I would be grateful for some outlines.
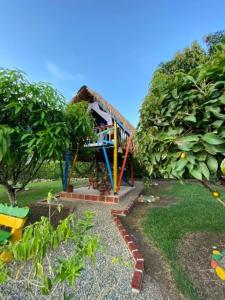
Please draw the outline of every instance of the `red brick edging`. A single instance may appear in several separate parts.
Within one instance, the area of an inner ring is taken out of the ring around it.
[[[127,206],[126,209],[122,210],[111,210],[111,213],[113,217],[114,222],[118,229],[122,237],[130,251],[133,257],[135,264],[135,268],[132,279],[131,284],[132,291],[136,293],[139,293],[141,289],[142,279],[143,279],[144,263],[144,258],[142,254],[139,250],[138,247],[133,240],[132,236],[130,235],[121,222],[119,218],[119,216],[127,216],[130,212],[134,204],[136,199],[132,202],[132,203]]]

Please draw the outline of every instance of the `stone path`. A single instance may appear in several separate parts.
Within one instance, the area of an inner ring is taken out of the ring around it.
[[[131,281],[134,270],[134,264],[133,259],[125,243],[121,238],[120,234],[113,221],[111,215],[111,209],[123,209],[136,198],[140,191],[141,186],[137,183],[137,190],[121,201],[121,203],[117,205],[108,205],[101,203],[79,201],[75,202],[77,213],[80,216],[84,210],[89,210],[94,211],[96,215],[95,220],[95,225],[93,229],[93,233],[100,235],[101,240],[107,252],[101,252],[97,254],[96,266],[88,265],[83,272],[81,277],[77,282],[76,295],[74,299],[105,299],[109,300],[120,299],[138,299],[159,300],[163,299],[158,285],[146,274],[143,281],[142,289],[140,294],[134,294],[131,290]]]

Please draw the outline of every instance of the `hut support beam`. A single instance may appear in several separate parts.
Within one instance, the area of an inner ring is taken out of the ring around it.
[[[71,155],[70,151],[67,151],[65,157],[66,155],[65,160],[65,167],[64,176],[63,187],[64,191],[66,191],[68,182],[69,168],[71,160]]]
[[[114,188],[114,194],[118,193],[117,192],[117,182],[118,166],[118,149],[117,132],[117,124],[115,120],[114,123],[114,156],[113,160],[114,164],[113,169]]]
[[[131,181],[131,185],[134,186],[134,162],[132,157],[130,163],[130,167]]]
[[[103,149],[104,156],[106,164],[107,170],[111,185],[112,189],[113,190],[114,190],[114,186],[113,181],[112,173],[108,157],[107,152],[105,147],[101,148]]]
[[[127,143],[127,145],[124,158],[123,161],[121,171],[119,175],[117,188],[117,192],[119,192],[121,186],[122,180],[123,175],[127,160],[129,152],[129,150],[131,146],[131,137],[129,137]]]

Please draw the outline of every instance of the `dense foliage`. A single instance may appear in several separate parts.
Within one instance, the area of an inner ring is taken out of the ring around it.
[[[68,149],[72,150],[82,145],[89,136],[92,136],[93,121],[87,111],[84,103],[79,103],[66,107],[63,96],[49,85],[42,83],[30,83],[22,72],[15,70],[0,69],[0,174],[0,184],[4,186],[7,191],[12,204],[16,203],[16,194],[26,186],[28,182],[34,178],[39,169],[45,161],[52,160],[62,160],[64,152]],[[63,171],[61,163],[61,173]]]
[[[72,184],[72,179],[74,175],[74,170],[77,162],[78,154],[79,150],[83,149],[84,144],[90,139],[93,139],[95,135],[93,130],[94,126],[94,119],[89,111],[87,110],[88,106],[87,102],[83,101],[76,104],[69,104],[66,108],[66,121],[67,127],[69,131],[69,137],[70,145],[69,149],[71,154],[72,160],[71,159],[70,170],[67,185]]]
[[[44,162],[42,166],[40,168],[35,176],[35,179],[46,179],[57,180],[61,178],[61,176],[60,161],[46,161],[48,162]],[[76,167],[74,173],[75,178],[81,178],[88,177],[90,174],[92,170],[91,166],[92,168],[93,163],[86,162],[82,162],[78,161],[76,164]]]
[[[64,294],[66,284],[73,288],[76,280],[80,276],[85,264],[85,259],[88,257],[95,260],[95,254],[100,246],[98,237],[88,232],[93,225],[94,213],[86,211],[80,220],[76,220],[73,213],[59,223],[55,230],[47,217],[43,217],[40,221],[26,227],[22,239],[14,243],[10,242],[0,247],[1,253],[5,251],[13,256],[14,264],[6,264],[0,261],[0,285],[8,282],[13,285],[20,284],[25,286],[32,299],[36,299],[40,297],[40,292],[44,295],[49,295],[51,300],[51,294],[58,290],[59,299],[67,299],[68,295]],[[56,255],[56,261],[52,259],[53,255]]]
[[[149,93],[146,97],[142,106],[140,120],[136,134],[137,148],[137,155],[139,160],[146,168],[150,175],[161,176],[167,178],[183,178],[187,173],[198,179],[207,178],[219,172],[219,166],[225,154],[225,128],[224,124],[225,120],[225,44],[219,44],[211,56],[206,61],[187,72],[179,70],[173,73],[169,74],[159,69],[154,76]]]
[[[67,133],[67,129],[64,121],[63,110],[65,105],[63,97],[49,85],[42,83],[30,83],[22,72],[15,70],[10,70],[0,69],[0,108],[1,112],[0,117],[0,182],[7,190],[11,203],[16,202],[16,192],[23,189],[26,184],[32,179],[44,161],[50,158],[57,159],[64,149],[68,147],[68,140],[63,138]]]
[[[205,37],[205,41],[207,45],[208,51],[210,55],[213,53],[216,48],[216,45],[219,43],[225,43],[225,32],[224,30],[222,31],[218,31],[214,33],[209,34]]]
[[[94,120],[91,115],[87,110],[88,106],[87,102],[83,101],[76,104],[71,104],[67,105],[65,113],[66,122],[69,133],[69,137],[70,145],[69,149],[73,152],[75,152],[81,148],[82,148],[86,141],[94,137],[94,133],[93,129],[94,125]]]
[[[165,63],[161,63],[158,72],[163,73],[168,75],[172,75],[174,72],[179,71],[187,72],[203,63],[205,63],[208,58],[207,57],[206,53],[203,49],[197,42],[193,42],[190,48],[189,47],[185,48],[182,52],[177,52],[172,60],[169,61]]]

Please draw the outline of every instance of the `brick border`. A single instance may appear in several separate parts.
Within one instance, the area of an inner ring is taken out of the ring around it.
[[[63,201],[77,201],[75,200],[81,201],[79,200],[91,201],[100,203],[113,204],[117,204],[130,193],[136,189],[137,188],[133,187],[121,195],[99,195],[87,194],[83,194],[75,192],[69,193],[71,192],[60,192],[59,195],[59,199]]]
[[[134,260],[134,271],[131,283],[131,288],[133,293],[138,293],[140,292],[143,278],[144,266],[144,258],[141,252],[138,248],[138,247],[135,243],[131,235],[125,228],[122,223],[119,217],[120,216],[127,216],[130,212],[134,205],[138,196],[137,196],[134,201],[130,204],[123,210],[111,210],[111,214],[113,218],[113,220],[116,226],[119,231],[122,238],[125,241],[126,245],[131,253]]]

